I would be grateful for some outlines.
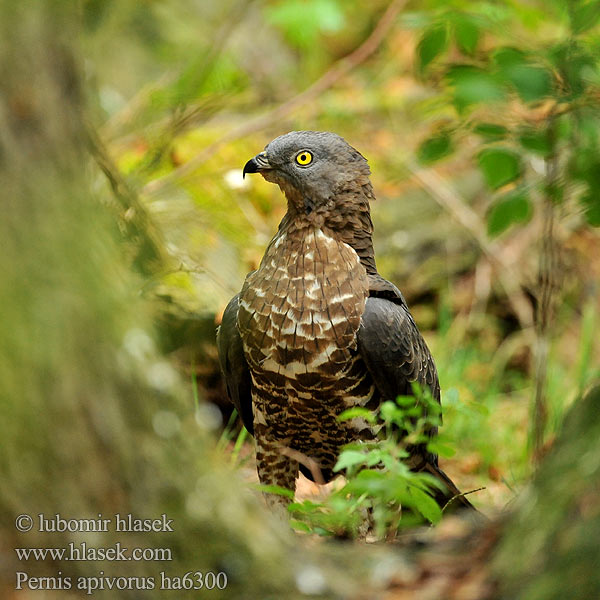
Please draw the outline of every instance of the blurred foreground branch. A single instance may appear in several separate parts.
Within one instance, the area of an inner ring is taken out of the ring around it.
[[[91,155],[106,177],[112,189],[115,199],[119,202],[121,209],[120,218],[125,230],[126,238],[136,246],[136,254],[134,262],[141,272],[148,275],[156,272],[165,261],[164,251],[160,233],[153,223],[146,209],[140,202],[136,193],[126,180],[110,156],[107,149],[93,126],[85,122],[85,129],[89,151]]]
[[[536,354],[535,391],[533,417],[533,461],[538,463],[543,455],[545,431],[548,418],[548,410],[546,393],[547,383],[548,357],[550,342],[550,331],[555,293],[557,287],[555,224],[555,209],[554,205],[558,178],[558,158],[555,147],[554,152],[545,162],[545,185],[546,193],[543,199],[543,229],[539,259],[538,277],[540,286],[536,310]],[[550,121],[549,131],[554,147],[555,143],[554,124]]]

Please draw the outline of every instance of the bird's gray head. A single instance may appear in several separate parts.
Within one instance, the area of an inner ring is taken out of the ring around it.
[[[334,198],[345,191],[360,190],[363,185],[370,185],[368,178],[370,172],[366,159],[340,136],[329,132],[295,131],[283,135],[275,139],[266,146],[265,150],[247,162],[242,173],[261,173],[266,180],[278,184],[284,192],[290,203],[308,212],[321,206],[325,206]]]

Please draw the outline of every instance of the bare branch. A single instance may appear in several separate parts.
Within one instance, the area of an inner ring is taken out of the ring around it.
[[[534,322],[531,304],[521,289],[518,275],[502,257],[495,244],[489,241],[484,224],[480,218],[462,198],[433,171],[420,168],[414,162],[410,161],[406,164],[413,176],[425,190],[429,192],[437,202],[461,224],[472,236],[497,272],[499,280],[506,293],[509,302],[518,319],[522,329],[530,329]]]
[[[456,499],[481,491],[488,489],[484,486],[485,487],[481,487],[465,492],[463,492],[454,496],[446,503],[442,509],[442,514]],[[483,517],[486,521],[489,520],[486,516],[479,512],[479,516]]]
[[[325,483],[319,464],[317,461],[300,452],[288,447],[279,445],[281,454],[286,456],[296,461],[306,467],[311,473],[314,482],[320,485],[324,485]]]

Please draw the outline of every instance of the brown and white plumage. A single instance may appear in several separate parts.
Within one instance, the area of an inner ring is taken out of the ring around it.
[[[314,464],[322,481],[330,480],[341,446],[353,441],[371,438],[376,434],[364,420],[339,421],[338,415],[354,405],[374,409],[383,401],[412,393],[411,381],[429,388],[435,400],[440,400],[440,390],[434,362],[399,290],[377,273],[371,237],[373,229],[368,202],[374,198],[367,161],[339,136],[324,132],[292,132],[275,139],[258,155],[247,163],[243,172],[260,172],[266,180],[277,183],[287,197],[288,209],[257,270],[248,275],[240,293],[228,303],[218,335],[219,354],[228,392],[247,429],[256,437],[258,475],[262,483],[273,484],[294,490],[299,468],[314,479]],[[418,445],[411,449],[411,468],[429,471],[445,482],[450,492],[437,498],[441,502],[459,492],[437,465],[437,457]]]

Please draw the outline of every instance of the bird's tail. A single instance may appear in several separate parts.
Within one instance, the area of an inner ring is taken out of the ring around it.
[[[454,483],[438,465],[428,461],[422,469],[423,472],[428,472],[445,485],[446,491],[435,489],[434,498],[441,508],[450,511],[461,509],[466,509],[477,510],[457,487]]]

